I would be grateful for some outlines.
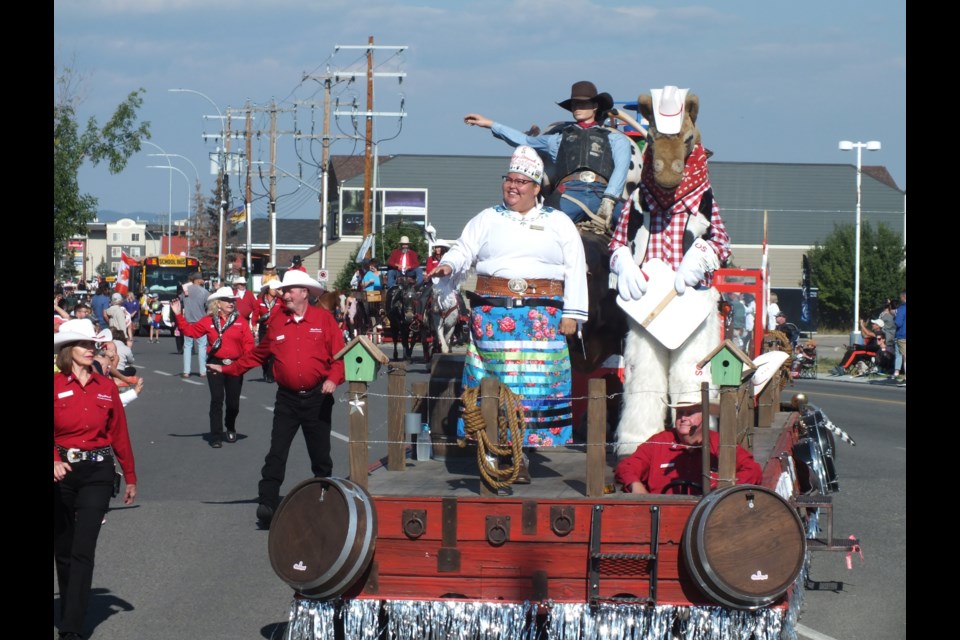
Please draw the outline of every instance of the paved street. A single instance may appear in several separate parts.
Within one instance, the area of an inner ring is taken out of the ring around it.
[[[205,381],[197,377],[195,356],[190,380],[179,379],[181,357],[175,354],[171,337],[154,346],[139,338],[134,350],[147,385],[143,396],[127,408],[140,479],[138,502],[128,508],[115,498],[100,537],[87,632],[95,640],[196,638],[204,640],[281,637],[293,593],[271,569],[267,552],[268,532],[258,529],[255,517],[258,476],[268,444],[275,386],[261,382],[259,369],[247,373],[238,423],[239,441],[217,450],[206,445],[208,392]],[[836,536],[858,535],[863,542],[864,562],[856,558],[850,571],[845,568],[843,554],[822,554],[814,559],[810,578],[822,582],[823,590],[808,592],[799,635],[813,640],[859,638],[881,639],[905,637],[906,450],[905,437],[906,389],[888,385],[850,384],[826,379],[798,382],[783,393],[785,398],[802,389],[858,441],[856,447],[839,444],[840,493],[836,495]],[[364,407],[370,417],[371,461],[385,454],[386,377],[381,370]],[[334,475],[348,475],[346,448],[348,406],[341,386],[334,411]],[[284,493],[311,475],[301,436],[292,447]],[[429,379],[425,365],[411,364],[408,384]],[[53,596],[55,618],[59,602],[55,577]],[[830,581],[843,581],[841,590]]]

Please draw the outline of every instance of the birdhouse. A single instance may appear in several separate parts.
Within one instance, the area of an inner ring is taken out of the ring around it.
[[[343,358],[345,377],[348,382],[373,382],[382,364],[389,364],[389,358],[369,339],[365,336],[359,336],[351,341],[334,356],[335,360]]]
[[[756,367],[751,358],[731,340],[727,339],[717,346],[714,350],[698,363],[697,367],[702,369],[709,361],[711,373],[712,383],[717,386],[739,386],[744,377],[752,374]]]

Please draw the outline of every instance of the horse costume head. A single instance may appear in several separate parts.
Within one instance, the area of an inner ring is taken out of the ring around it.
[[[652,172],[653,181],[663,190],[672,190],[680,186],[688,158],[701,143],[701,135],[696,123],[699,110],[699,99],[687,89],[679,89],[673,85],[660,89],[653,89],[650,95],[639,95],[638,100],[638,110],[649,122],[644,163],[644,172]]]

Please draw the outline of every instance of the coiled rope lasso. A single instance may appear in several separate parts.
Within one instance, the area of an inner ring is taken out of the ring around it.
[[[501,382],[499,386],[498,403],[498,442],[491,442],[488,437],[479,402],[480,387],[465,389],[461,396],[464,407],[463,417],[466,436],[475,438],[477,443],[477,458],[480,474],[489,485],[496,488],[505,488],[516,481],[522,465],[522,449],[524,425],[524,408],[519,397]],[[499,461],[500,456],[510,456],[512,461],[509,465],[500,466]]]

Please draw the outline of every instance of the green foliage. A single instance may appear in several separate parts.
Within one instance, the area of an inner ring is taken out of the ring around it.
[[[421,226],[400,220],[376,232],[374,256],[381,265],[381,272],[385,274],[385,266],[391,251],[399,247],[399,241],[402,236],[407,236],[410,241],[410,248],[414,250],[423,262],[428,255],[428,243]],[[358,247],[349,256],[333,285],[336,290],[349,290],[351,280],[358,266],[356,262]]]
[[[54,234],[54,257],[59,258],[65,254],[65,241],[73,235],[86,235],[86,224],[96,218],[97,199],[91,195],[82,193],[77,179],[78,171],[85,161],[95,166],[106,161],[110,172],[116,174],[123,170],[129,157],[140,150],[140,140],[150,138],[149,122],[137,122],[137,112],[142,105],[144,88],[131,92],[102,127],[93,116],[82,126],[78,123],[76,111],[78,102],[74,85],[77,78],[71,69],[62,69],[56,79],[57,91],[54,107]]]
[[[819,288],[820,326],[849,327],[853,325],[852,310],[854,301],[855,263],[855,230],[853,225],[835,225],[834,230],[823,243],[814,248],[808,255],[812,273],[812,286]],[[897,299],[900,291],[906,284],[905,251],[901,236],[882,223],[874,230],[868,222],[863,222],[861,228],[860,295],[859,317],[869,320],[880,312],[887,297]]]
[[[105,258],[101,258],[101,262],[97,265],[96,270],[97,275],[102,279],[104,279],[109,276],[114,275],[106,261]]]

